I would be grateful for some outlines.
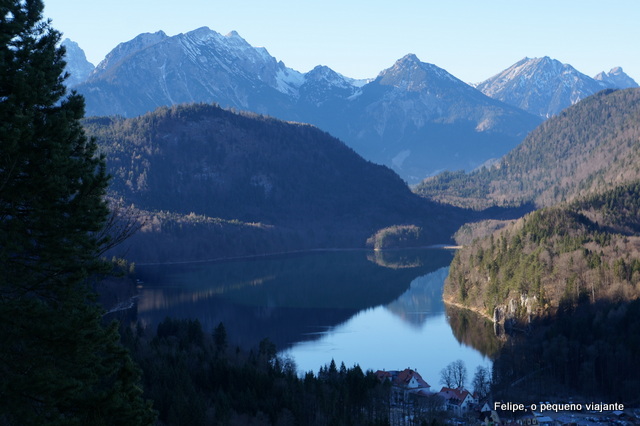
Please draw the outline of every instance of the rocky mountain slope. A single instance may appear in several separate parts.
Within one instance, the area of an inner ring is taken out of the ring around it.
[[[636,82],[623,71],[622,67],[615,67],[608,72],[609,73],[602,72],[593,77],[598,81],[602,81],[606,86],[613,88],[623,89],[630,88],[635,88],[640,87]]]
[[[263,113],[269,109],[280,114],[287,109],[287,95],[298,90],[294,83],[301,80],[301,75],[279,63],[264,49],[254,48],[235,33],[223,36],[205,27],[190,32],[170,37],[162,32],[151,34],[142,34],[130,41],[119,45],[98,65],[95,72],[77,90],[85,96],[87,104],[87,115],[120,115],[131,117],[151,111],[160,106],[199,102],[214,102],[222,106]]]
[[[329,131],[344,140],[359,153],[367,152],[365,157],[379,163],[388,165],[411,183],[419,181],[421,176],[429,175],[441,170],[472,170],[490,159],[499,158],[518,143],[532,129],[538,124],[539,120],[517,109],[491,99],[437,66],[422,62],[414,55],[409,54],[400,59],[391,67],[382,71],[376,79],[361,88],[345,107],[341,121],[335,121],[343,126]]]
[[[66,50],[65,58],[66,64],[65,70],[69,75],[65,83],[69,87],[75,86],[85,81],[96,67],[87,60],[84,52],[77,43],[67,38],[62,43]]]
[[[609,74],[601,73],[594,79],[578,71],[570,65],[548,57],[541,58],[525,58],[498,74],[475,86],[486,95],[544,118],[550,117],[585,98],[607,88],[622,89],[638,86],[633,80],[621,71],[620,67],[613,69]]]

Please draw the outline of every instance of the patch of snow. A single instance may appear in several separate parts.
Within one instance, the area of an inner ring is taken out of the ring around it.
[[[353,86],[357,88],[361,88],[366,85],[374,81],[374,78],[360,79],[353,79],[348,77],[344,77],[346,81],[347,81]]]
[[[500,158],[490,158],[483,162],[483,163],[472,169],[472,171],[475,171],[480,170],[484,168],[489,169],[493,166],[498,164],[500,160]]]
[[[493,123],[491,119],[492,118],[485,118],[479,123],[478,124],[475,129],[478,132],[483,132],[490,129],[491,128]]]
[[[185,35],[194,40],[202,42],[206,42],[211,39],[214,38],[220,39],[221,35],[205,26],[204,26],[188,32]]]
[[[275,58],[272,57],[269,53],[267,49],[263,47],[257,47],[259,48],[255,48],[256,54],[257,52],[259,56],[260,55],[265,62],[274,60]]]
[[[292,69],[283,66],[278,69],[276,76],[276,89],[281,92],[287,94],[297,94],[299,88],[305,81],[305,76],[301,73]]]
[[[160,71],[160,77],[159,84],[162,89],[162,90],[166,97],[170,102],[171,104],[175,104],[175,103],[171,96],[169,92],[167,83],[166,78],[166,59],[162,66],[159,67]]]
[[[360,89],[355,92],[355,93],[348,97],[347,96],[347,100],[352,101],[356,99],[362,95],[363,91]]]
[[[391,160],[392,165],[397,168],[401,169],[403,164],[406,159],[410,156],[411,152],[410,150],[404,150],[400,152]]]
[[[263,174],[259,174],[251,177],[251,185],[263,188],[265,198],[269,197],[273,189],[273,184],[269,178],[269,177]]]
[[[195,63],[200,55],[201,57],[201,52],[199,48],[192,42],[193,40],[188,37],[180,38],[180,44],[184,47],[184,51],[191,61]]]

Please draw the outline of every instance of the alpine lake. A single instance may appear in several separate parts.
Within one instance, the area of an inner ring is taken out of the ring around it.
[[[206,332],[210,332],[220,323],[224,323],[230,345],[251,349],[265,338],[275,343],[281,356],[293,358],[300,374],[310,371],[316,372],[333,360],[350,368],[357,364],[364,370],[392,370],[415,369],[434,388],[440,389],[440,371],[450,362],[461,359],[467,368],[469,385],[477,366],[491,367],[491,357],[500,348],[492,323],[470,312],[445,305],[442,299],[442,290],[454,252],[447,249],[415,249],[392,251],[343,250],[301,253],[219,262],[160,265],[137,265],[136,270],[139,296],[128,316],[147,327],[154,327],[167,317],[182,319],[198,319]]]

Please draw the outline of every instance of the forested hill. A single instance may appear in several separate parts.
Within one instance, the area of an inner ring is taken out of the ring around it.
[[[603,193],[580,198],[571,203],[540,209],[512,223],[489,237],[476,240],[456,253],[444,289],[444,299],[485,314],[495,320],[497,329],[523,330],[527,333],[511,333],[511,344],[503,346],[494,363],[494,395],[522,401],[536,401],[547,395],[580,395],[585,398],[638,404],[634,392],[640,382],[638,370],[632,367],[640,355],[640,345],[638,341],[640,297],[640,180]]]
[[[640,89],[628,89],[616,91],[603,91],[576,104],[545,122],[528,135],[526,139],[494,166],[467,174],[463,172],[448,172],[426,179],[414,190],[422,196],[460,206],[480,208],[496,205],[514,205],[532,202],[539,207],[553,205],[563,201],[569,201],[581,196],[610,189],[616,186],[640,178]]]
[[[534,212],[512,223],[490,237],[478,240],[458,252],[453,262],[445,287],[445,298],[491,316],[498,310],[496,320],[513,317],[526,322],[528,315],[536,316],[572,308],[581,303],[605,300],[612,302],[636,300],[640,295],[640,182],[634,182],[604,193],[583,198],[567,205],[545,208]]]
[[[110,188],[111,196],[146,212],[147,224],[138,238],[146,238],[147,253],[159,250],[158,245],[183,246],[201,240],[201,249],[182,250],[179,260],[235,255],[258,254],[263,252],[322,247],[360,247],[378,229],[397,224],[411,224],[426,228],[427,242],[445,242],[459,224],[450,208],[442,208],[413,194],[402,180],[389,169],[364,160],[340,141],[313,126],[286,122],[252,114],[239,114],[210,105],[199,104],[159,109],[137,118],[91,118],[84,121],[87,132],[97,138],[113,176]],[[176,260],[169,251],[159,257],[147,256],[144,260]],[[168,238],[149,240],[150,236],[161,234]],[[233,228],[232,235],[225,231]],[[227,243],[229,250],[222,248]]]

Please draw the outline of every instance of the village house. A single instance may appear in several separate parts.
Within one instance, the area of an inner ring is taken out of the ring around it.
[[[421,418],[429,412],[439,411],[442,404],[441,399],[434,394],[431,390],[431,386],[421,377],[419,373],[408,368],[401,371],[387,371],[379,370],[375,373],[379,380],[383,382],[387,381],[391,384],[389,406],[389,416],[390,424],[395,425],[406,425],[413,424],[416,419]]]
[[[461,387],[456,389],[444,387],[436,394],[443,398],[445,410],[452,412],[456,416],[460,416],[474,408],[478,403],[477,397],[469,391]]]
[[[391,405],[401,405],[410,403],[410,395],[419,397],[424,395],[424,397],[433,395],[431,387],[420,375],[417,371],[408,368],[401,371],[389,371],[379,370],[375,373],[380,381],[391,381]]]

